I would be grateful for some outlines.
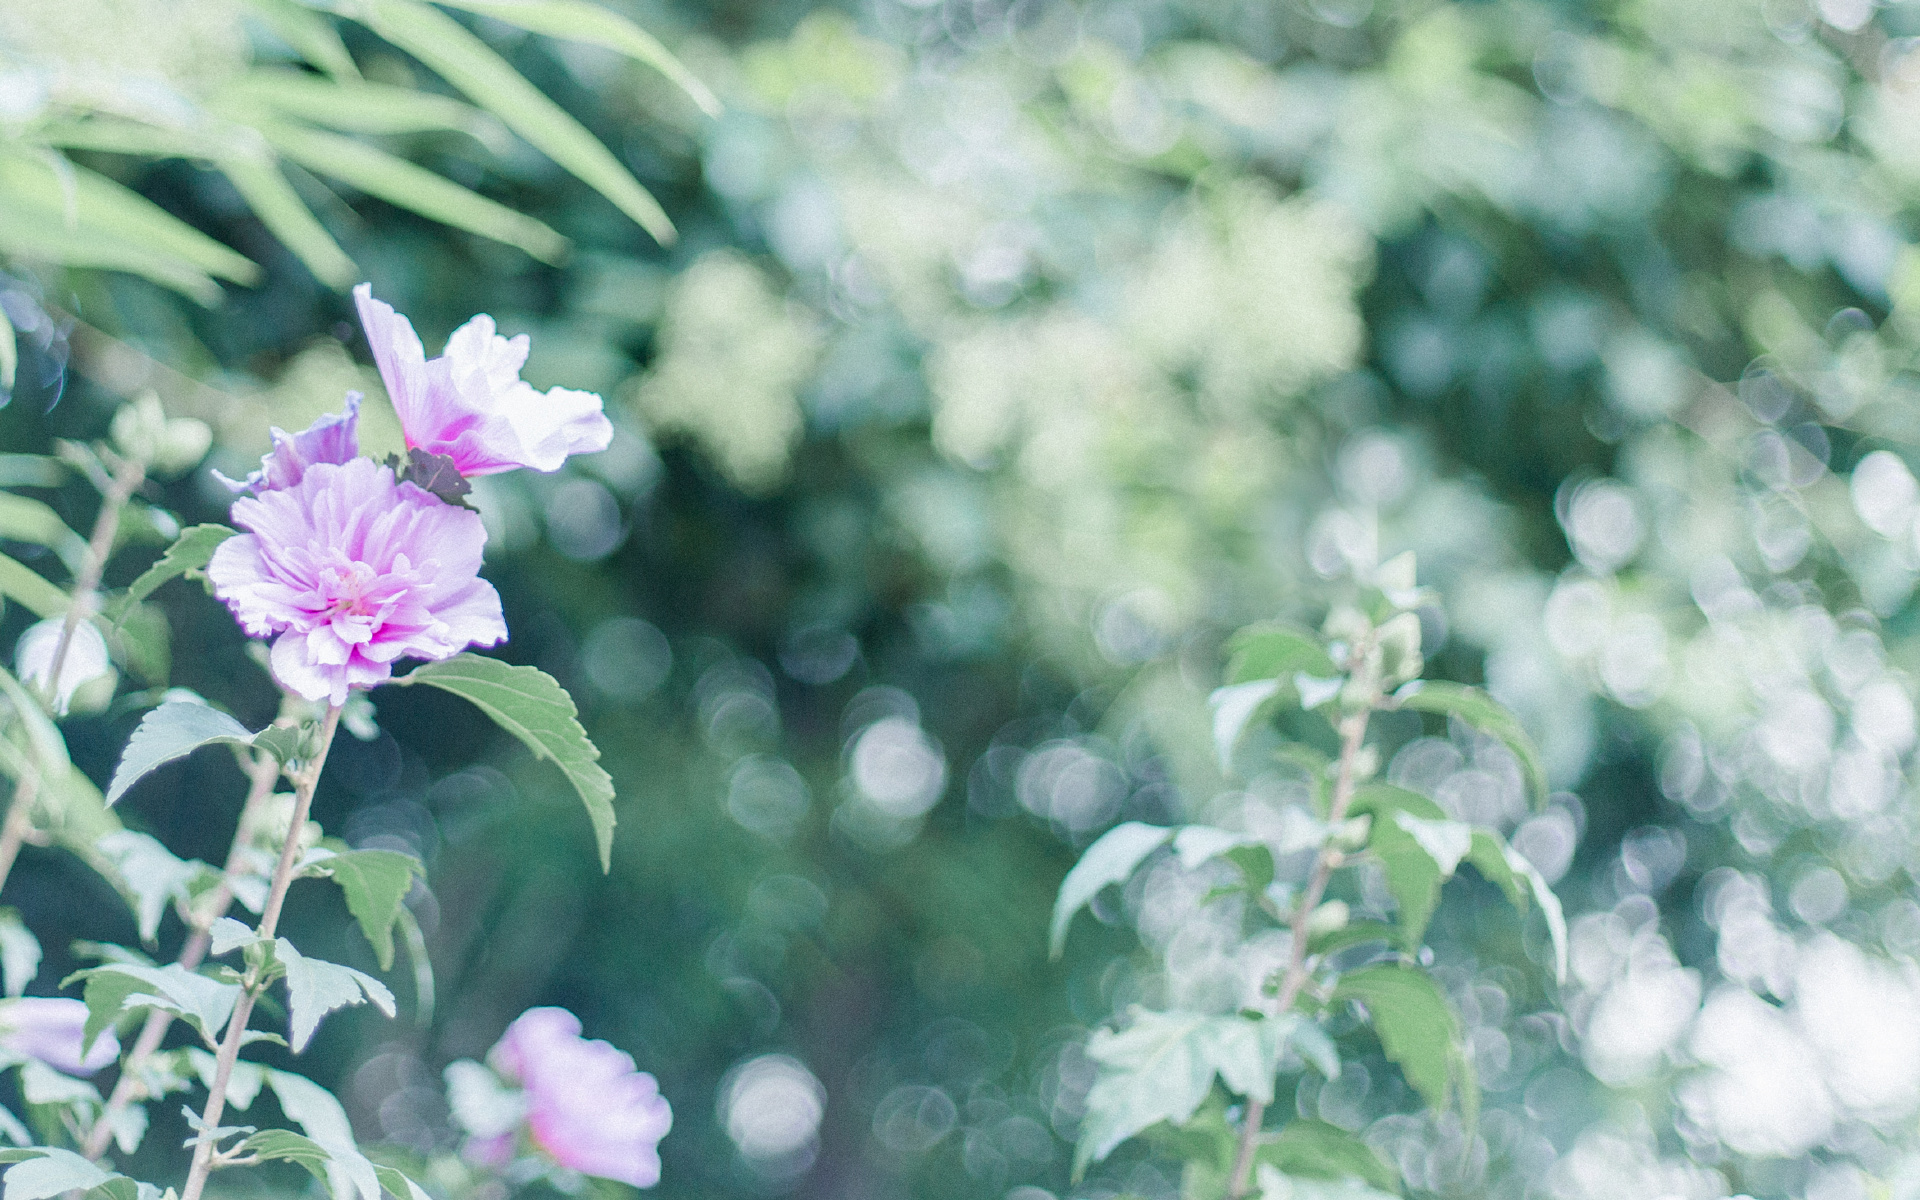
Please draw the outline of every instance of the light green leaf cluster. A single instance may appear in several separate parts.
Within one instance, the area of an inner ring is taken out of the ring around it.
[[[288,178],[287,167],[304,168],[436,221],[517,247],[538,259],[555,262],[568,251],[568,240],[544,223],[412,162],[371,138],[458,132],[505,152],[505,129],[596,190],[664,244],[676,235],[663,209],[612,152],[463,23],[418,0],[376,0],[327,12],[281,0],[247,0],[220,22],[174,22],[148,5],[82,3],[29,3],[8,48],[56,83],[17,123],[0,167],[0,250],[11,263],[33,262],[134,273],[211,305],[220,297],[219,280],[250,285],[261,277],[258,265],[70,155],[78,151],[133,159],[186,158],[221,171],[264,224],[325,284],[344,289],[361,273]],[[459,6],[540,35],[599,46],[663,74],[709,115],[719,108],[712,94],[651,35],[613,10],[576,0],[476,3]],[[169,105],[140,104],[114,93],[115,75],[99,78],[62,25],[131,21],[154,27],[121,31],[131,41],[221,42],[211,57],[193,44],[144,65],[159,69]],[[427,65],[465,99],[364,79],[339,30],[344,16]],[[270,63],[271,50],[230,44],[243,11],[316,71]],[[0,342],[0,372],[9,385],[17,354],[10,324]]]
[[[1476,688],[1408,681],[1422,666],[1417,608],[1431,598],[1415,586],[1410,558],[1383,565],[1362,584],[1357,602],[1333,607],[1320,634],[1274,622],[1250,627],[1228,641],[1227,683],[1213,695],[1214,752],[1227,772],[1253,751],[1305,779],[1300,799],[1255,826],[1121,824],[1093,842],[1064,879],[1054,908],[1049,941],[1058,956],[1073,915],[1110,885],[1128,885],[1148,866],[1210,881],[1201,906],[1233,904],[1231,921],[1279,930],[1286,955],[1236,1012],[1132,1010],[1120,1031],[1097,1030],[1086,1045],[1096,1070],[1081,1131],[1076,1171],[1149,1129],[1168,1128],[1199,1142],[1166,1141],[1188,1160],[1192,1194],[1243,1194],[1252,1186],[1273,1197],[1372,1197],[1399,1185],[1372,1151],[1331,1128],[1297,1121],[1268,1132],[1259,1126],[1285,1062],[1310,1062],[1328,1077],[1339,1072],[1332,1033],[1347,1013],[1359,1017],[1416,1094],[1434,1110],[1457,1108],[1470,1129],[1476,1121],[1478,1093],[1459,1020],[1420,958],[1424,935],[1447,881],[1469,864],[1525,914],[1534,903],[1546,914],[1556,976],[1564,978],[1567,934],[1559,903],[1536,870],[1497,831],[1457,819],[1427,796],[1372,778],[1379,757],[1366,743],[1372,714],[1396,710],[1447,717],[1496,739],[1510,750],[1537,796],[1544,799],[1544,775],[1520,723]],[[1218,1087],[1248,1106],[1238,1132],[1204,1106]],[[1317,727],[1339,742],[1339,758],[1274,735]],[[1359,871],[1379,871],[1394,923],[1354,881]],[[1164,970],[1175,995],[1182,967],[1169,958]]]

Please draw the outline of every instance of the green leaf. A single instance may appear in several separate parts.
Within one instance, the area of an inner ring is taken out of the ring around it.
[[[722,108],[716,96],[653,36],[609,8],[578,0],[442,0],[449,6],[475,12],[538,34],[597,45],[614,51],[655,69],[676,84],[709,116],[718,116]]]
[[[1353,1179],[1328,1179],[1311,1176],[1290,1176],[1269,1163],[1260,1163],[1256,1168],[1257,1200],[1398,1200],[1395,1193],[1385,1192]]]
[[[242,1153],[256,1154],[262,1159],[292,1162],[304,1167],[320,1182],[328,1183],[328,1168],[332,1162],[332,1155],[323,1147],[308,1137],[285,1130],[269,1129],[254,1134],[241,1143],[239,1148]]]
[[[67,1105],[100,1106],[102,1098],[100,1092],[89,1083],[65,1074],[38,1060],[31,1059],[21,1066],[20,1079],[23,1097],[29,1105]]]
[[[329,1183],[336,1200],[381,1200],[381,1187],[375,1168],[357,1149],[351,1126],[340,1103],[325,1089],[302,1076],[290,1072],[270,1070],[266,1073],[267,1085],[274,1091],[283,1113],[302,1128],[306,1135],[329,1153],[333,1164],[329,1172]]]
[[[350,851],[335,855],[318,864],[317,869],[330,875],[343,890],[348,908],[374,949],[381,969],[391,968],[394,952],[393,929],[416,878],[424,878],[425,870],[417,858],[401,852],[375,849]]]
[[[210,306],[218,302],[221,292],[211,277],[174,257],[102,231],[71,228],[61,213],[44,211],[0,190],[0,253],[30,261],[51,262],[67,267],[120,271],[140,276]]]
[[[1375,942],[1393,943],[1399,940],[1394,927],[1376,921],[1354,921],[1338,929],[1313,936],[1310,940],[1310,949],[1313,954],[1329,955],[1350,947]]]
[[[0,555],[0,593],[21,607],[41,618],[60,615],[70,602],[65,592],[40,577],[40,572],[5,555]]]
[[[1257,680],[1218,688],[1209,695],[1209,705],[1213,712],[1213,734],[1216,752],[1222,773],[1230,773],[1234,750],[1247,727],[1266,704],[1281,693],[1282,684],[1274,680]]]
[[[1137,1010],[1132,1024],[1124,1031],[1097,1030],[1089,1039],[1087,1053],[1099,1070],[1089,1095],[1073,1168],[1077,1179],[1090,1163],[1104,1158],[1123,1141],[1162,1121],[1178,1126],[1190,1119],[1206,1098],[1216,1074],[1233,1092],[1270,1104],[1274,1097],[1275,1078],[1286,1048],[1306,1021],[1296,1014],[1266,1019]]]
[[[1258,680],[1271,680],[1288,684],[1298,672],[1317,677],[1333,677],[1340,672],[1328,654],[1321,638],[1309,631],[1289,623],[1276,621],[1251,625],[1237,632],[1228,642],[1229,661],[1227,679],[1229,684],[1242,684]]]
[[[1477,1096],[1469,1065],[1459,1044],[1460,1034],[1457,1020],[1436,985],[1423,971],[1399,965],[1372,966],[1341,976],[1334,990],[1333,1002],[1355,1001],[1363,1005],[1387,1058],[1399,1065],[1408,1083],[1434,1111],[1443,1111],[1456,1091],[1464,1115],[1477,1111]]]
[[[277,938],[274,947],[275,957],[285,969],[290,1011],[290,1045],[295,1053],[303,1052],[325,1014],[342,1007],[355,1006],[370,1000],[389,1018],[396,1014],[394,995],[379,980],[346,966],[304,956],[285,938]]]
[[[1063,879],[1052,914],[1049,941],[1051,958],[1058,958],[1063,952],[1068,928],[1073,916],[1107,885],[1124,882],[1147,856],[1174,837],[1173,829],[1136,822],[1126,822],[1108,831],[1090,845]]]
[[[215,871],[199,860],[183,861],[150,835],[123,829],[110,833],[98,840],[97,847],[104,858],[110,863],[133,896],[141,940],[150,945],[154,942],[161,920],[170,904],[190,900],[190,885],[198,878]]]
[[[399,134],[437,131],[466,132],[485,142],[498,141],[505,132],[495,118],[457,99],[412,88],[357,80],[337,83],[297,70],[253,70],[226,83],[215,101],[220,108],[246,110],[247,116],[293,117],[303,122],[335,130],[371,134]]]
[[[63,1149],[36,1147],[37,1157],[17,1163],[6,1171],[0,1200],[48,1200],[69,1191],[90,1191],[120,1177],[80,1155]]]
[[[114,624],[122,623],[132,610],[166,582],[190,572],[205,570],[218,546],[238,532],[220,524],[201,524],[184,529],[158,560],[135,579],[115,609]]]
[[[285,157],[319,173],[338,179],[368,194],[441,223],[515,246],[542,262],[554,263],[564,256],[569,244],[567,239],[537,219],[489,199],[441,176],[354,138],[275,122],[262,122],[258,128]]]
[[[107,805],[114,805],[136,781],[160,766],[183,757],[201,747],[214,744],[252,746],[256,735],[231,717],[202,703],[168,702],[148,712],[127,742],[106,794]]]
[[[4,983],[5,995],[18,998],[37,975],[42,959],[42,949],[38,940],[28,928],[15,908],[0,909],[0,978]]]
[[[18,350],[16,332],[12,323],[4,311],[0,308],[0,390],[11,391],[15,384],[18,359]]]
[[[524,78],[476,36],[447,15],[414,0],[365,0],[353,13],[384,38],[414,56],[566,170],[601,193],[664,245],[676,237],[671,220],[653,197],[588,130]]]
[[[42,777],[42,784],[58,787],[68,775],[73,774],[64,738],[39,703],[12,674],[0,668],[0,690],[12,704],[17,716],[25,730],[36,768]]]
[[[359,73],[347,49],[330,20],[289,0],[246,0],[248,6],[267,24],[269,28],[310,64],[337,80],[359,79]]]
[[[1268,1163],[1289,1175],[1336,1179],[1357,1179],[1370,1186],[1389,1192],[1398,1191],[1401,1182],[1398,1171],[1371,1147],[1348,1131],[1324,1122],[1302,1119],[1290,1123],[1264,1140],[1257,1151],[1257,1161]]]
[[[1418,949],[1439,898],[1442,883],[1451,877],[1471,846],[1472,829],[1460,822],[1419,818],[1403,810],[1375,812],[1370,828],[1368,848],[1382,864],[1388,888],[1395,898],[1402,945],[1410,952]]]
[[[83,1051],[127,1009],[158,1008],[185,1019],[211,1045],[228,1023],[240,991],[239,985],[226,983],[189,971],[176,963],[157,968],[133,963],[110,963],[77,972],[63,981],[62,986],[80,979],[85,979],[84,999],[90,1012],[83,1033]]]
[[[595,832],[603,872],[610,870],[612,836],[616,818],[613,809],[614,789],[611,778],[598,763],[599,753],[578,721],[574,701],[556,681],[534,667],[511,665],[469,652],[422,666],[393,682],[403,686],[422,684],[444,690],[467,699],[542,758],[553,760],[565,774],[584,803]]]
[[[65,562],[77,552],[84,556],[86,544],[59,516],[51,507],[40,501],[7,492],[0,492],[0,538],[48,547],[55,550]]]
[[[1530,737],[1514,715],[1480,689],[1449,682],[1415,680],[1394,693],[1397,706],[1402,709],[1456,717],[1485,734],[1502,742],[1518,761],[1536,806],[1544,803],[1548,793],[1544,768]]]
[[[384,1190],[400,1200],[431,1200],[429,1194],[409,1177],[397,1169],[392,1167],[376,1165],[374,1168],[376,1176]]]
[[[1492,830],[1474,830],[1472,846],[1466,860],[1486,879],[1500,888],[1518,912],[1525,914],[1530,896],[1539,905],[1546,919],[1554,950],[1556,981],[1564,984],[1568,965],[1567,927],[1561,903],[1546,880],[1534,865]]]
[[[55,457],[47,455],[12,453],[0,453],[0,488],[32,487],[37,488],[54,488],[62,486],[69,478],[67,464]]]
[[[358,276],[358,269],[298,195],[271,157],[254,158],[232,155],[220,158],[217,165],[270,232],[300,259],[317,280],[340,291],[351,286]]]
[[[100,174],[60,157],[57,162],[33,154],[0,154],[0,188],[13,199],[64,221],[71,230],[84,236],[103,235],[151,250],[207,275],[247,284],[259,281],[261,269],[243,255],[204,234],[133,191]]]
[[[1427,821],[1443,821],[1448,819],[1446,812],[1435,802],[1425,796],[1390,784],[1372,783],[1362,785],[1355,789],[1347,811],[1348,816],[1371,814],[1378,816],[1405,813]]]

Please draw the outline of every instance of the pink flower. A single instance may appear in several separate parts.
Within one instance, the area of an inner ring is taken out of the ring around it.
[[[39,1060],[63,1072],[75,1075],[88,1075],[117,1060],[121,1048],[111,1028],[100,1034],[87,1054],[81,1055],[83,1033],[88,1014],[86,1004],[79,999],[53,998],[23,998],[0,1004],[0,1049]]]
[[[396,483],[392,471],[361,457],[342,464],[318,463],[306,467],[298,483],[234,503],[233,523],[250,532],[223,541],[206,569],[216,593],[251,637],[274,637],[270,662],[279,683],[307,699],[343,704],[350,688],[369,688],[389,679],[394,661],[406,657],[434,660],[451,656],[469,645],[493,645],[507,636],[499,595],[479,574],[485,535],[478,513],[446,504],[412,483]]]
[[[261,459],[261,469],[252,473],[243,481],[235,481],[214,470],[215,477],[233,492],[253,491],[257,492],[290,487],[300,482],[306,468],[321,463],[344,463],[358,455],[357,420],[362,395],[358,392],[348,392],[344,412],[320,416],[302,433],[291,435],[276,427],[271,429],[273,449]]]
[[[581,1022],[572,1014],[560,1008],[534,1008],[515,1020],[488,1056],[495,1069],[524,1086],[528,1125],[535,1142],[560,1164],[589,1175],[649,1188],[659,1181],[662,1167],[656,1148],[671,1126],[671,1110],[652,1075],[637,1071],[633,1057],[603,1041],[581,1039]]]
[[[518,376],[530,350],[527,336],[499,337],[492,317],[478,314],[452,334],[442,356],[429,360],[408,319],[371,295],[370,285],[362,283],[353,292],[377,366],[400,419],[407,447],[450,456],[462,476],[489,475],[525,466],[548,472],[558,469],[569,455],[602,451],[609,446],[613,430],[597,394],[561,388],[541,394]]]

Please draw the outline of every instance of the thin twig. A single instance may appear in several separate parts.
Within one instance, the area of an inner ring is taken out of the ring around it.
[[[1290,960],[1278,993],[1275,1011],[1282,1014],[1290,1010],[1308,980],[1307,962],[1310,918],[1319,905],[1333,872],[1343,861],[1343,852],[1328,843],[1319,850],[1307,887],[1291,919]],[[1336,826],[1344,820],[1355,790],[1355,763],[1366,733],[1372,710],[1370,706],[1345,716],[1339,724],[1342,742],[1335,787],[1328,815],[1328,826]],[[1266,1108],[1259,1100],[1249,1099],[1240,1135],[1228,1195],[1231,1200],[1242,1200],[1250,1191],[1252,1169]]]
[[[300,838],[309,813],[314,791],[338,726],[341,708],[330,706],[322,723],[316,751],[297,778],[293,813],[256,934],[263,940],[273,939],[299,854]],[[202,1130],[216,1130],[224,1113],[227,1089],[244,1040],[248,1020],[262,985],[262,967],[254,966],[243,983],[218,1053],[210,1094],[201,1119]],[[199,1141],[180,1200],[199,1200],[213,1167],[214,1145],[210,1137]]]
[[[63,666],[79,623],[87,615],[111,554],[122,510],[129,499],[145,480],[145,466],[139,459],[130,457],[118,460],[110,486],[105,494],[88,542],[86,559],[71,588],[69,604],[48,675],[48,686],[57,696]]]
[[[231,881],[241,871],[260,811],[264,808],[280,773],[279,762],[267,751],[257,751],[248,769],[250,788],[242,809],[221,881],[195,915],[192,931],[175,961],[188,971],[199,967],[210,947],[210,928],[215,921],[227,914],[234,900]],[[89,1131],[83,1150],[87,1158],[97,1159],[105,1153],[111,1141],[119,1113],[147,1095],[143,1069],[162,1042],[174,1019],[172,1014],[155,1008],[150,1013],[121,1067],[120,1074],[102,1112]]]
[[[116,536],[122,508],[145,479],[144,465],[136,459],[120,460],[96,518],[81,571],[72,584],[60,636],[46,677],[48,690],[57,698],[65,661],[79,623],[91,607],[93,593],[99,585]],[[0,888],[4,886],[22,846],[32,835],[32,809],[40,783],[37,773],[23,774],[17,782],[4,822],[0,822]]]

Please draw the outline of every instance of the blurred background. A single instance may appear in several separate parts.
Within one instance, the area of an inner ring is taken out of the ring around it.
[[[442,18],[498,54],[603,145],[660,209],[555,158],[471,96],[475,69],[385,0],[342,12],[220,0],[8,0],[0,6],[0,300],[21,348],[0,449],[102,435],[115,404],[146,389],[217,430],[212,466],[242,475],[267,438],[379,386],[343,287],[363,277],[418,324],[430,351],[475,311],[532,336],[531,382],[599,390],[619,432],[609,452],[479,486],[515,661],[537,664],[570,688],[620,790],[612,873],[596,873],[589,828],[565,782],[450,697],[376,692],[378,730],[335,751],[315,814],[336,835],[422,854],[431,882],[412,899],[434,967],[431,1014],[388,1021],[364,1009],[327,1024],[303,1065],[345,1099],[362,1137],[431,1152],[457,1146],[438,1076],[531,1004],[562,1004],[656,1075],[675,1109],[661,1197],[1175,1198],[1178,1168],[1131,1144],[1075,1185],[1067,1161],[1090,1071],[1081,1042],[1150,986],[1138,892],[1099,904],[1056,964],[1044,952],[1048,906],[1075,853],[1116,820],[1179,821],[1236,787],[1212,763],[1205,706],[1231,629],[1276,614],[1315,622],[1347,573],[1409,548],[1441,600],[1422,614],[1432,674],[1487,685],[1541,742],[1557,794],[1530,814],[1511,762],[1465,735],[1408,741],[1385,771],[1510,834],[1567,902],[1574,969],[1557,988],[1495,890],[1463,877],[1430,937],[1488,1095],[1479,1129],[1422,1113],[1392,1067],[1363,1055],[1290,1099],[1301,1113],[1365,1132],[1420,1196],[1859,1200],[1920,1196],[1920,929],[1914,789],[1920,422],[1920,3],[1867,0],[853,0],[606,0],[677,54],[693,90],[604,42],[463,11]],[[224,612],[189,584],[161,592],[175,650],[166,678],[267,720],[275,695]],[[72,164],[117,182],[258,265],[252,272],[197,247],[201,268],[72,235]],[[231,763],[205,755],[143,784],[124,814],[184,855],[219,856],[245,787]],[[62,851],[28,849],[7,893],[46,942],[134,935],[113,893]],[[280,95],[273,127],[236,116],[252,73],[316,71],[425,97],[407,121]],[[281,190],[207,150],[55,127],[74,115],[260,131],[285,159]],[[68,725],[76,759],[103,779],[140,712],[123,703]],[[182,523],[222,519],[227,494],[201,470],[161,498]],[[293,906],[301,945],[345,926],[317,893]],[[38,493],[84,530],[94,502],[79,486]],[[398,444],[390,412],[370,401],[368,442]],[[152,555],[127,551],[107,579],[123,585]],[[342,939],[331,955],[372,969],[367,947]]]

